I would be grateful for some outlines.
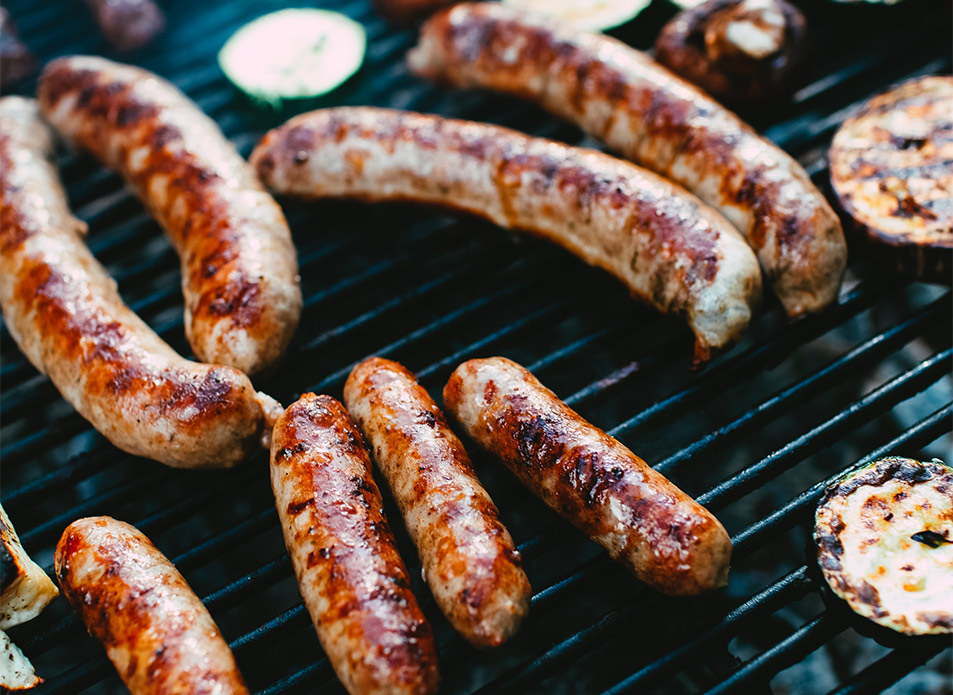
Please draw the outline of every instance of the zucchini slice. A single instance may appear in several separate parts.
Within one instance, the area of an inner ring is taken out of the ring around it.
[[[651,0],[502,0],[504,4],[565,22],[578,29],[589,31],[601,31],[620,26],[631,20],[651,4]]]
[[[904,635],[939,635],[953,634],[953,469],[938,459],[925,463],[898,457],[887,457],[848,473],[827,490],[816,510],[814,536],[819,569],[830,590],[854,612],[880,626]]]
[[[342,14],[326,10],[303,8],[280,10],[257,18],[240,29],[228,39],[218,54],[219,65],[230,81],[253,99],[277,105],[283,100],[315,97],[328,93],[349,79],[362,65],[366,49],[366,34],[362,25]]]
[[[25,552],[13,527],[1,505],[0,508],[0,631],[33,619],[60,593],[52,581],[36,563]]]

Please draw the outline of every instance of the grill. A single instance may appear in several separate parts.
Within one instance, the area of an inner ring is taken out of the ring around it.
[[[470,446],[478,471],[523,553],[534,592],[530,617],[515,640],[494,652],[477,652],[452,633],[419,578],[414,588],[437,633],[444,693],[875,693],[899,680],[902,692],[948,689],[950,650],[882,647],[855,633],[842,614],[826,611],[806,566],[812,511],[826,484],[848,466],[890,453],[924,457],[948,455],[953,409],[950,289],[907,283],[870,264],[856,244],[841,299],[825,314],[789,322],[771,298],[743,342],[699,374],[689,371],[692,340],[685,328],[632,303],[618,284],[556,248],[478,223],[411,208],[334,203],[299,205],[283,201],[299,252],[305,304],[301,327],[284,363],[255,385],[287,404],[306,390],[338,395],[352,363],[372,353],[399,359],[436,395],[456,364],[469,357],[503,354],[523,363],[585,416],[620,439],[720,516],[736,544],[730,586],[713,597],[677,601],[651,593],[525,491],[499,466]],[[50,572],[53,546],[65,525],[79,516],[105,513],[136,524],[174,561],[206,604],[229,640],[251,689],[260,694],[341,691],[300,600],[275,513],[264,452],[236,471],[180,472],[125,455],[94,432],[23,358],[4,327],[1,338],[3,501],[31,555]],[[448,93],[411,77],[401,61],[415,34],[388,26],[375,16],[365,0],[328,0],[320,5],[345,12],[368,27],[367,65],[342,90],[322,100],[276,112],[252,105],[226,82],[215,63],[215,52],[239,25],[284,3],[271,0],[189,2],[167,1],[168,32],[132,60],[167,77],[197,101],[246,155],[263,132],[301,109],[334,104],[373,104],[489,121],[573,143],[584,141],[579,132],[527,105],[483,93]],[[803,163],[818,185],[826,186],[825,149],[836,126],[866,97],[903,78],[951,70],[950,8],[909,1],[893,8],[801,2],[813,30],[814,66],[792,104],[745,116]],[[159,229],[117,179],[86,156],[66,153],[60,161],[72,207],[90,225],[89,245],[117,279],[124,298],[161,336],[186,355],[176,257]],[[125,692],[102,650],[61,599],[36,620],[9,631],[47,680],[37,693]],[[42,61],[68,53],[109,53],[81,5],[70,0],[8,1],[22,37]],[[658,0],[620,36],[645,49],[675,7]],[[395,525],[402,554],[416,578],[420,565],[405,533]]]

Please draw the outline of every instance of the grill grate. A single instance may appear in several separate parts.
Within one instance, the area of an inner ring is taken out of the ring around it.
[[[513,237],[480,222],[454,220],[411,208],[334,203],[301,205],[283,203],[298,247],[306,303],[300,330],[282,367],[255,383],[287,404],[307,389],[338,394],[352,363],[368,354],[388,355],[407,364],[435,394],[458,362],[473,356],[503,353],[523,363],[581,413],[620,439],[719,514],[736,543],[731,585],[717,596],[686,602],[650,593],[470,446],[476,466],[523,553],[535,594],[530,618],[513,642],[491,653],[476,652],[452,633],[419,579],[414,588],[436,631],[445,693],[769,692],[874,693],[905,677],[912,683],[936,651],[881,648],[853,633],[838,615],[826,613],[804,565],[810,515],[825,486],[847,466],[893,452],[927,457],[947,453],[953,405],[950,291],[900,282],[869,265],[855,247],[842,299],[825,314],[788,323],[770,298],[744,342],[697,375],[688,372],[692,340],[685,329],[633,304],[616,283],[547,244]],[[114,450],[60,399],[54,388],[25,361],[4,326],[0,333],[0,453],[4,466],[2,498],[29,552],[48,569],[58,534],[74,517],[106,513],[138,525],[178,565],[223,629],[253,690],[258,693],[341,692],[300,601],[272,502],[265,454],[234,472],[177,472]],[[800,159],[819,186],[827,177],[824,150],[834,129],[857,103],[898,79],[950,69],[950,8],[844,7],[821,0],[801,2],[814,32],[815,62],[809,81],[782,112],[747,114],[755,125]],[[176,257],[159,230],[118,179],[83,155],[66,153],[60,165],[73,208],[90,226],[90,246],[118,280],[124,299],[175,348],[186,354]],[[293,114],[257,109],[228,85],[214,63],[215,52],[238,25],[284,4],[275,0],[195,3],[167,0],[168,30],[157,44],[132,57],[188,92],[246,155],[263,132]],[[582,142],[581,133],[526,105],[482,93],[445,93],[411,77],[400,59],[415,37],[381,23],[365,1],[329,0],[321,5],[345,12],[369,28],[368,62],[358,75],[335,95],[306,105],[374,104],[490,121],[569,142]],[[62,600],[44,614],[10,631],[48,681],[37,693],[124,692],[107,659]],[[9,1],[24,41],[45,61],[59,54],[106,51],[83,7],[69,0]],[[657,0],[622,37],[645,48],[675,7]],[[413,575],[420,568],[408,539],[398,528],[398,543]],[[846,668],[837,657],[852,652]]]

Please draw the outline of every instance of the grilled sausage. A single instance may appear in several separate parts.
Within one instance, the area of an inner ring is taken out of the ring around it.
[[[372,476],[369,457],[361,441],[361,434],[341,404],[329,396],[307,393],[286,410],[274,427],[271,454],[271,480],[286,545],[294,566],[299,587],[323,647],[341,682],[352,695],[421,695],[435,692],[438,681],[436,652],[432,632],[411,591],[408,573],[399,555],[382,508],[382,498]]]
[[[232,653],[208,611],[175,567],[139,530],[124,522],[103,516],[78,519],[65,529],[57,545],[54,558],[56,576],[63,593],[85,624],[89,633],[101,641],[124,683],[133,695],[171,695],[175,694],[214,695],[247,695],[248,691],[238,670]]]
[[[726,584],[731,545],[728,535],[715,517],[616,440],[582,418],[522,367],[502,357],[465,361],[453,372],[444,390],[444,403],[472,438],[497,457],[536,495],[603,547],[644,582],[662,593],[678,596],[696,595]]]
[[[68,402],[119,449],[178,467],[230,466],[242,461],[253,447],[263,424],[262,409],[249,378],[234,368],[199,364],[183,359],[122,302],[114,282],[82,242],[86,226],[71,215],[53,163],[52,132],[41,119],[36,101],[15,97],[0,98],[0,304],[11,335],[34,366],[50,378]]]
[[[604,268],[624,282],[632,294],[664,312],[685,318],[696,337],[696,359],[706,361],[711,350],[725,347],[741,336],[760,297],[760,275],[754,255],[726,220],[679,187],[633,165],[595,151],[578,149],[495,126],[398,111],[362,107],[321,110],[299,116],[265,136],[250,158],[264,180],[275,191],[307,198],[350,197],[373,201],[413,200],[471,212],[506,228],[526,230],[560,244],[589,263]]]
[[[399,363],[371,357],[354,367],[344,387],[344,399],[348,410],[369,441],[375,459],[397,501],[421,559],[424,576],[444,614],[456,630],[477,647],[497,647],[515,633],[529,608],[531,589],[510,535],[500,520],[497,509],[477,478],[463,445],[448,426],[442,412],[411,373]]]
[[[254,374],[278,360],[296,328],[301,308],[295,250],[282,212],[216,125],[172,85],[149,72],[96,57],[75,56],[51,61],[41,77],[38,93],[43,112],[59,131],[126,177],[167,232],[181,257],[186,333],[199,360],[229,365]]]
[[[105,38],[119,51],[131,51],[144,46],[149,43],[165,29],[165,17],[153,0],[85,0]]]
[[[569,119],[628,158],[679,183],[724,214],[743,233],[758,256],[766,278],[790,316],[819,311],[836,299],[846,262],[846,245],[839,219],[800,165],[729,111],[646,56],[611,37],[581,32],[497,3],[464,3],[436,14],[423,26],[418,46],[407,57],[414,73],[459,87],[480,86],[528,98],[557,115]]]

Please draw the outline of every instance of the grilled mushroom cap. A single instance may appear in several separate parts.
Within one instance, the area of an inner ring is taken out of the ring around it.
[[[806,20],[799,10],[784,0],[709,0],[682,12],[664,26],[657,39],[655,47],[656,60],[717,98],[733,103],[748,103],[761,101],[790,92],[800,76],[806,57]]]
[[[933,76],[910,81],[867,102],[858,115],[847,120],[834,137],[829,156],[832,184],[843,208],[866,234],[877,254],[902,272],[924,280],[946,283],[950,281],[953,257],[953,76]]]
[[[819,568],[830,589],[856,613],[879,625],[907,635],[936,635],[953,633],[953,501],[953,469],[938,460],[926,463],[890,456],[850,473],[829,488],[816,510],[814,537]]]

